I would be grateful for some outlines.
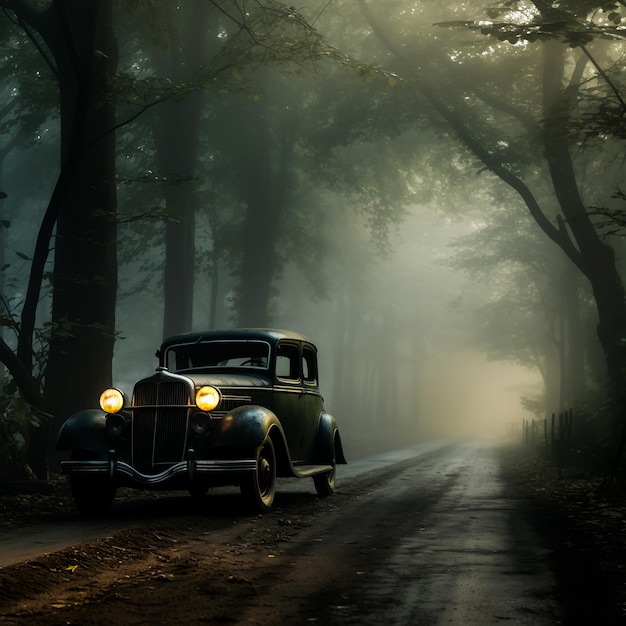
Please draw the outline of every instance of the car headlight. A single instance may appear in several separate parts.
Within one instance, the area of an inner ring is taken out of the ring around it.
[[[203,386],[196,392],[196,404],[202,411],[210,411],[216,408],[219,404],[221,400],[221,395],[218,389],[212,386]]]
[[[100,399],[100,408],[107,413],[111,414],[119,412],[124,407],[125,403],[124,395],[120,390],[113,388],[109,388],[102,392]]]

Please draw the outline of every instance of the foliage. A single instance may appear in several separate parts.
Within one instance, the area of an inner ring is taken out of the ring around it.
[[[613,194],[612,198],[620,202],[615,208],[611,206],[589,207],[590,214],[598,217],[598,229],[603,232],[605,236],[615,236],[624,237],[626,234],[626,209],[621,208],[626,201],[626,194],[620,188]]]
[[[2,384],[2,393],[0,393],[0,479],[34,478],[25,458],[25,451],[27,447],[29,427],[40,427],[45,419],[42,415],[24,401],[15,385],[5,380]]]
[[[623,24],[623,4],[619,2],[599,2],[595,0],[577,0],[537,2],[529,2],[525,0],[508,0],[484,9],[489,20],[440,22],[439,26],[463,26],[478,30],[484,35],[488,35],[511,44],[553,39],[562,41],[572,47],[583,46],[598,38],[613,40],[622,40],[626,38],[626,29]]]

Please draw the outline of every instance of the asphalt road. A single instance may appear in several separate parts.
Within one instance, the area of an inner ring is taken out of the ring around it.
[[[275,511],[265,516],[241,516],[237,495],[226,492],[207,497],[204,511],[190,510],[188,498],[177,497],[122,503],[111,517],[86,523],[74,517],[53,528],[10,532],[0,537],[0,553],[6,575],[0,586],[15,585],[0,600],[0,623],[15,624],[256,624],[269,626],[303,624],[343,625],[528,624],[536,625],[564,623],[562,609],[555,600],[555,578],[548,565],[549,551],[526,521],[525,503],[501,480],[496,449],[490,442],[435,442],[359,461],[338,469],[338,493],[320,502],[308,481],[281,481]],[[44,578],[31,578],[41,570],[49,570]],[[25,557],[29,564],[14,564]],[[47,557],[37,556],[59,550]]]

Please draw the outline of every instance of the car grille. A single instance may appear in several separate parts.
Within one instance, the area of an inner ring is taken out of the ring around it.
[[[172,464],[184,459],[189,398],[187,385],[179,381],[147,381],[136,384],[134,392],[133,423],[132,438],[133,464],[138,471],[148,474],[159,473]]]

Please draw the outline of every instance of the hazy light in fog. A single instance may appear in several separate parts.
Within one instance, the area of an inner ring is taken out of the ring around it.
[[[531,418],[532,414],[524,410],[520,403],[521,396],[538,394],[542,388],[539,374],[510,363],[490,362],[479,352],[466,351],[446,354],[434,358],[425,365],[420,386],[421,394],[419,428],[420,435],[426,437],[499,437],[505,435],[510,424]]]

